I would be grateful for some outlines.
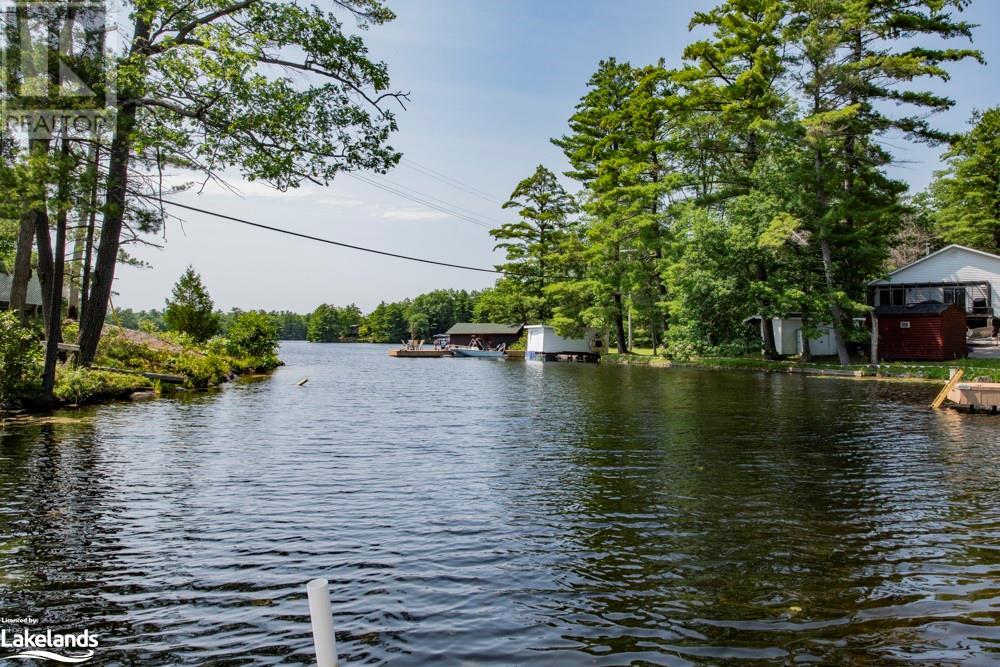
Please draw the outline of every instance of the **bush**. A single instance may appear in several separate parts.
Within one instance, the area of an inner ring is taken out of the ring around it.
[[[64,366],[58,366],[54,396],[61,401],[78,404],[99,400],[107,400],[125,398],[135,391],[148,390],[154,387],[153,382],[143,376]]]
[[[219,384],[230,378],[233,372],[232,366],[226,358],[215,355],[207,355],[185,351],[168,357],[163,366],[167,372],[182,375],[186,378],[185,386],[189,388],[204,388]]]
[[[230,325],[224,347],[226,353],[248,367],[257,370],[270,370],[278,365],[277,351],[279,342],[278,329],[272,317],[264,312],[244,312],[235,315]],[[211,345],[208,350],[214,351]]]
[[[37,335],[33,330],[22,325],[16,313],[4,311],[0,313],[0,402],[9,402],[34,397],[40,389],[44,358],[41,344]]]

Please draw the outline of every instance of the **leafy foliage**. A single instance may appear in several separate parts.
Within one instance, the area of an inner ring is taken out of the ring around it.
[[[280,364],[277,355],[279,337],[276,324],[272,317],[266,313],[258,311],[238,313],[229,325],[225,340],[225,352],[231,357],[240,360],[244,367],[249,366],[258,371],[271,370]]]
[[[945,155],[949,167],[938,174],[930,189],[938,231],[945,242],[962,244],[996,254],[1000,252],[1000,106],[973,116],[973,128],[966,134],[956,140]]]
[[[361,323],[362,319],[362,314],[359,308],[354,304],[341,308],[327,304],[322,304],[310,315],[306,338],[311,342],[321,342],[328,343],[346,339],[352,336]]]
[[[53,394],[59,401],[78,405],[99,400],[125,399],[134,392],[153,389],[154,385],[152,381],[142,376],[78,367],[60,366],[57,370],[56,383]]]
[[[41,387],[40,383],[43,359],[43,353],[37,332],[23,325],[16,313],[0,310],[0,404],[34,397]]]
[[[199,275],[189,266],[173,288],[171,298],[166,301],[167,306],[163,316],[164,322],[170,330],[190,334],[195,341],[204,342],[218,333],[220,317],[214,312],[214,305]]]

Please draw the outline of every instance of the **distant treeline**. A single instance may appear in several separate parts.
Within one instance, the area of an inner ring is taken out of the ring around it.
[[[383,302],[367,314],[354,304],[340,307],[329,304],[320,304],[312,313],[302,314],[286,311],[271,311],[267,313],[275,321],[281,340],[308,340],[314,342],[329,342],[352,340],[380,343],[394,343],[411,337],[429,339],[435,334],[444,332],[457,322],[464,322],[505,321],[510,313],[497,311],[491,298],[492,289],[471,292],[464,290],[440,289],[397,302]],[[162,309],[143,310],[121,309],[109,315],[108,321],[130,329],[153,331],[168,329]],[[218,311],[220,335],[225,335],[235,316],[242,312],[239,308],[228,312]]]

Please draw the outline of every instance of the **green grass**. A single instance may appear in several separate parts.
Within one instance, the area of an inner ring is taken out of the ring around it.
[[[659,364],[669,363],[684,366],[723,368],[760,371],[786,371],[792,368],[813,369],[842,369],[857,370],[880,377],[916,378],[923,379],[948,379],[950,368],[959,368],[965,370],[965,378],[988,377],[994,382],[1000,382],[1000,359],[964,359],[942,362],[896,362],[879,364],[876,369],[861,361],[844,366],[831,359],[822,359],[806,362],[794,359],[777,361],[764,359],[759,356],[733,357],[704,357],[672,363],[664,354],[652,356],[652,350],[647,348],[636,348],[632,354],[621,355],[612,353],[604,356],[611,362],[634,364]]]

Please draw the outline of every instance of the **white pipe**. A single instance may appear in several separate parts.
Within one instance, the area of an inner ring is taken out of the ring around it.
[[[338,667],[338,662],[328,583],[326,579],[318,578],[308,582],[307,587],[312,627],[317,661],[317,667]]]

